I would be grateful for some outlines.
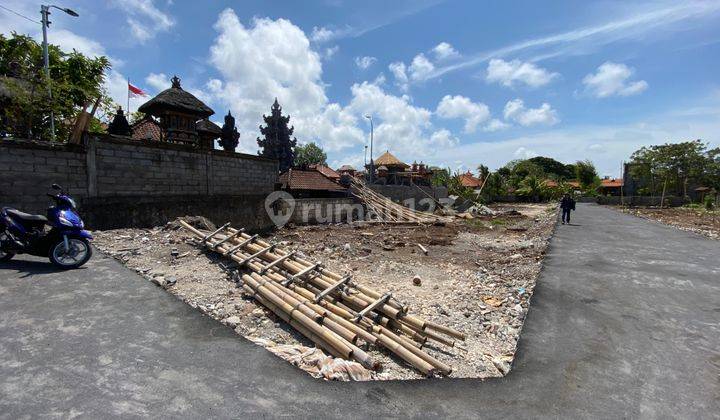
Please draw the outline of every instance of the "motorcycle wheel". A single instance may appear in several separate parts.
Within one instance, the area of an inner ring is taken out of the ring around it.
[[[3,251],[5,250],[0,249],[0,262],[7,261],[8,261],[13,258],[14,254],[9,252]],[[7,237],[5,230],[1,230],[3,231],[0,231],[0,242],[8,238]]]
[[[68,241],[69,249],[65,250],[65,242],[62,240],[50,247],[49,258],[52,263],[58,267],[64,269],[72,269],[77,268],[85,264],[92,257],[92,249],[89,242],[85,239],[73,238],[69,238]]]

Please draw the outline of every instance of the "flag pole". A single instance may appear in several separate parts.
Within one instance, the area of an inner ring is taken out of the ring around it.
[[[126,111],[127,113],[129,119],[130,117],[130,80],[128,76],[128,79],[127,84],[128,82],[127,89],[127,107]]]

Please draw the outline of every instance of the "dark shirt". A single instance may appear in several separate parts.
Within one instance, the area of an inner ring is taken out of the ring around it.
[[[575,209],[575,200],[570,197],[563,197],[561,201],[560,206],[562,209],[573,210]]]

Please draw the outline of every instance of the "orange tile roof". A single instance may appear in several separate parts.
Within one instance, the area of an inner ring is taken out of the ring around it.
[[[472,175],[472,174],[469,170],[468,172],[460,175],[459,178],[460,182],[463,187],[478,188],[482,186],[482,180]]]
[[[617,187],[621,187],[625,184],[623,184],[623,180],[622,178],[618,178],[616,179],[602,179],[601,182],[601,187],[610,188]]]
[[[334,182],[317,170],[290,169],[279,176],[279,181],[284,188],[292,190],[306,190],[329,191],[344,191],[347,189]]]
[[[543,182],[546,187],[553,188],[557,187],[559,184],[555,181],[551,179],[547,179]]]
[[[310,165],[309,168],[312,169],[316,170],[321,173],[325,176],[331,179],[335,180],[339,180],[340,176],[337,172],[330,168],[326,166],[322,165]]]

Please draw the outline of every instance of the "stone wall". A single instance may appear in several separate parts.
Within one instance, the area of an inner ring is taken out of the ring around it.
[[[277,162],[252,155],[220,151],[200,151],[187,146],[163,143],[142,143],[122,137],[110,136],[92,136],[86,138],[84,145],[54,144],[17,140],[0,140],[0,166],[6,176],[5,185],[0,191],[0,205],[15,207],[28,212],[43,213],[49,201],[45,194],[53,182],[62,185],[80,205],[82,214],[92,229],[102,229],[129,226],[148,226],[164,223],[174,217],[188,214],[205,216],[217,223],[231,221],[253,229],[262,229],[272,225],[264,210],[264,197],[273,190],[277,175]]]

